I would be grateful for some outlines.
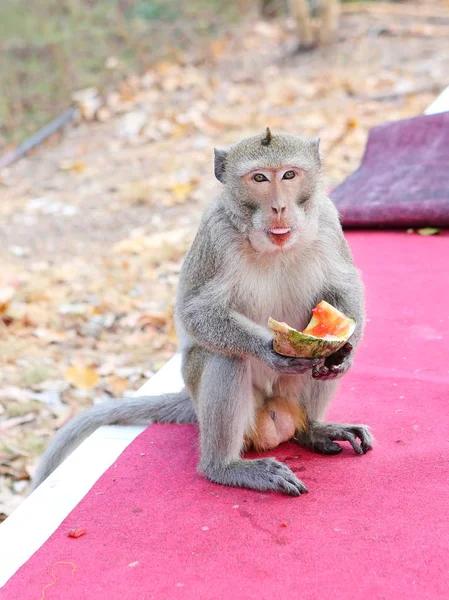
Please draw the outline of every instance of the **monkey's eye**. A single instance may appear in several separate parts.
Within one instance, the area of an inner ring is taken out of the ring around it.
[[[267,177],[264,175],[260,173],[256,173],[253,177],[253,180],[257,182],[261,182],[268,181]]]
[[[283,175],[283,179],[293,179],[296,175],[294,171],[292,170],[290,170],[284,173],[286,174]]]

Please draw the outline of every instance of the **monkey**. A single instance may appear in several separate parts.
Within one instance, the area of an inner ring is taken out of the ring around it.
[[[337,209],[325,192],[318,139],[284,133],[273,133],[267,128],[266,132],[248,137],[224,149],[214,149],[214,172],[223,189],[206,209],[193,242],[183,261],[176,294],[174,316],[182,360],[181,371],[185,387],[181,392],[159,396],[131,398],[95,406],[81,413],[63,427],[50,444],[34,476],[34,490],[82,440],[103,424],[194,423],[199,427],[199,470],[207,480],[220,484],[263,491],[271,490],[297,496],[308,492],[307,488],[285,464],[272,457],[244,458],[244,451],[250,448],[269,450],[288,440],[317,453],[333,455],[343,451],[338,441],[348,441],[356,454],[364,454],[373,448],[373,438],[369,426],[326,422],[324,418],[342,377],[352,366],[355,353],[364,331],[365,316],[363,283],[343,233]],[[323,299],[356,320],[356,328],[347,345],[326,359],[310,359],[282,356],[273,350],[273,333],[266,327],[269,315],[301,331],[309,321],[312,308]]]

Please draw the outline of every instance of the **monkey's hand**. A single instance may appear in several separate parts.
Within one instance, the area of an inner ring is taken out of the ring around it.
[[[313,378],[321,381],[333,379],[341,376],[348,371],[351,366],[353,358],[353,347],[351,343],[347,342],[341,349],[325,359],[324,363],[320,366],[313,369],[312,374]]]
[[[270,343],[265,361],[272,369],[284,375],[301,375],[312,369],[317,368],[322,363],[322,359],[313,359],[294,357],[290,357],[284,356],[275,352],[272,345],[272,340]]]

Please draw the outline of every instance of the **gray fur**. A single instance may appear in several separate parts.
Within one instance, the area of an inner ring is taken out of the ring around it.
[[[32,490],[42,483],[66,457],[78,447],[81,442],[98,428],[104,425],[147,425],[153,421],[164,423],[196,423],[196,417],[188,393],[184,391],[179,393],[150,397],[139,397],[113,401],[95,406],[79,414],[62,428],[49,445],[33,478]]]
[[[254,425],[254,408],[272,397],[281,396],[305,408],[309,427],[295,436],[299,442],[317,451],[338,449],[333,440],[349,440],[355,451],[371,449],[371,438],[364,427],[322,423],[339,381],[325,381],[343,373],[352,365],[353,353],[333,372],[319,361],[279,356],[273,349],[273,333],[266,328],[269,315],[300,330],[307,325],[313,307],[321,300],[327,300],[357,321],[357,329],[351,341],[355,349],[362,336],[364,324],[363,288],[341,228],[337,211],[322,189],[319,141],[285,134],[271,134],[269,145],[262,145],[263,134],[243,140],[226,150],[215,150],[215,175],[223,184],[223,193],[206,210],[194,241],[182,266],[176,301],[175,318],[182,356],[182,371],[187,393],[157,398],[129,400],[89,409],[66,426],[50,445],[36,478],[35,485],[42,481],[81,438],[101,425],[133,423],[142,418],[168,422],[199,422],[201,447],[200,469],[208,479],[217,483],[263,490],[271,489],[294,495],[306,492],[306,488],[286,466],[270,458],[249,461],[240,459],[245,435]],[[299,168],[302,175],[300,190],[291,209],[291,222],[296,233],[281,251],[267,241],[265,211],[244,184],[241,176],[255,168],[279,168],[285,166]],[[361,446],[356,442],[355,435],[361,439]]]

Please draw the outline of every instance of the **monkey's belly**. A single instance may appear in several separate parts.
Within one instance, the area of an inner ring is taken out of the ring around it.
[[[257,411],[255,424],[251,432],[247,434],[245,440],[247,448],[253,448],[259,451],[272,449],[294,437],[296,430],[304,430],[306,421],[305,413],[301,406],[290,404],[285,398],[279,397],[274,397],[264,403],[264,405]]]

